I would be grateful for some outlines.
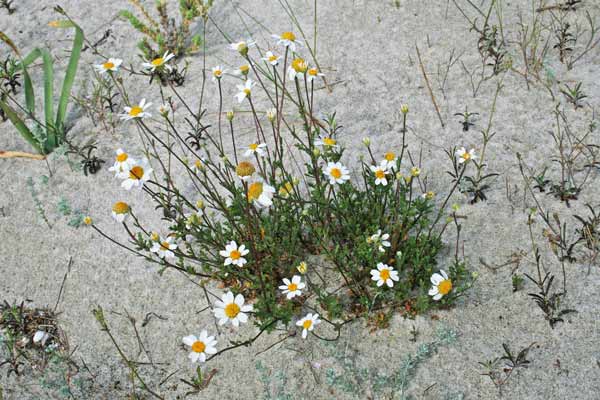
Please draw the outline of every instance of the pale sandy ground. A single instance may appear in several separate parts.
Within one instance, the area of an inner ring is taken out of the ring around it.
[[[529,282],[521,292],[511,293],[510,266],[493,273],[480,263],[481,258],[490,264],[503,264],[514,251],[529,250],[525,210],[532,202],[522,202],[523,186],[516,163],[515,151],[520,151],[530,166],[550,165],[551,140],[545,132],[551,128],[553,103],[545,91],[534,88],[528,92],[523,80],[509,74],[499,99],[495,127],[497,135],[489,148],[489,170],[501,173],[489,193],[489,201],[471,206],[458,195],[464,216],[464,249],[471,269],[481,275],[474,289],[454,309],[418,317],[415,321],[394,318],[389,329],[370,334],[361,321],[350,325],[334,352],[353,351],[358,368],[375,368],[391,374],[408,354],[413,354],[419,344],[431,341],[438,326],[453,328],[460,336],[420,365],[407,390],[416,399],[494,399],[500,396],[477,363],[500,355],[502,342],[514,349],[537,343],[530,353],[531,367],[516,373],[504,390],[505,399],[597,399],[600,392],[600,348],[597,295],[600,282],[598,265],[592,266],[588,275],[586,265],[568,264],[568,306],[579,311],[552,330],[526,293],[535,289]],[[96,377],[94,388],[81,399],[125,399],[129,385],[125,369],[110,342],[93,319],[91,309],[99,304],[105,309],[116,336],[134,359],[138,348],[127,320],[107,311],[128,312],[140,322],[149,311],[161,315],[167,320],[153,319],[140,333],[158,368],[141,369],[154,385],[173,371],[180,370],[159,389],[168,399],[175,399],[187,390],[178,378],[189,378],[193,371],[180,344],[182,336],[215,326],[209,313],[197,314],[206,305],[202,292],[178,274],[169,272],[159,277],[154,267],[116,248],[90,229],[70,227],[55,208],[62,196],[74,207],[88,211],[107,233],[123,238],[123,231],[111,220],[109,209],[114,200],[124,199],[135,204],[142,218],[151,218],[152,208],[143,195],[123,192],[106,168],[93,177],[71,171],[64,161],[54,162],[55,173],[46,186],[40,185],[40,177],[48,173],[44,163],[13,159],[0,161],[0,286],[0,300],[32,299],[35,306],[54,305],[69,257],[74,260],[59,307],[61,323],[68,336],[76,361],[84,360]],[[467,77],[457,63],[450,71],[445,98],[434,81],[438,65],[446,62],[453,47],[468,67],[477,64],[476,37],[456,9],[442,0],[401,0],[399,9],[387,0],[331,0],[319,2],[318,57],[334,89],[331,94],[321,91],[318,99],[321,111],[337,111],[351,160],[364,135],[371,136],[378,154],[399,145],[397,111],[400,103],[410,103],[411,150],[417,151],[423,140],[423,170],[429,174],[434,190],[443,192],[448,186],[444,171],[449,167],[442,150],[453,145],[479,145],[478,132],[463,133],[452,114],[468,108],[487,119],[495,83],[485,83],[477,98],[472,97]],[[254,356],[276,340],[277,336],[264,336],[250,349],[237,349],[210,363],[218,372],[208,389],[191,398],[224,399],[291,398],[295,399],[368,398],[372,390],[368,381],[359,382],[362,392],[352,395],[327,384],[326,369],[342,370],[330,348],[312,338],[304,342],[296,338],[263,354]],[[114,19],[117,10],[127,7],[127,1],[64,0],[61,4],[85,29],[92,41],[110,27],[114,34],[102,50],[136,63],[135,33],[127,23]],[[47,28],[55,1],[16,1],[17,13],[9,17],[0,9],[0,25],[24,51],[45,43],[62,57],[69,44],[64,33]],[[101,157],[110,159],[115,148],[122,146],[134,153],[140,145],[130,125],[120,125],[113,136],[80,117],[70,134],[96,136]],[[600,49],[594,50],[569,73],[556,64],[557,75],[568,82],[581,80],[591,106],[598,106]],[[276,0],[236,1],[275,33],[292,26]],[[53,392],[40,388],[37,377],[6,380],[3,371],[0,382],[7,400],[55,398]],[[234,38],[248,36],[230,1],[217,0],[212,18]],[[571,209],[550,197],[541,197],[547,206],[567,217],[582,210],[584,202],[600,203],[598,180],[595,175]],[[208,36],[208,65],[239,63],[213,26]],[[415,43],[419,45],[447,124],[441,129],[416,62]],[[273,382],[282,382],[275,373],[285,372],[286,390],[278,392],[275,383],[267,396],[255,365],[258,360],[272,373]],[[190,78],[181,90],[188,99],[199,92],[201,57],[191,57]],[[37,214],[26,184],[27,177],[33,177],[52,226],[51,231]],[[0,149],[28,149],[9,124],[4,123],[0,140]],[[311,39],[312,1],[291,1]],[[506,1],[506,24],[515,26],[517,8],[528,9],[527,0]],[[264,45],[271,36],[245,17],[253,37]],[[505,178],[520,188],[513,209],[506,199]],[[589,108],[569,114],[579,128],[588,122],[592,113]],[[151,99],[153,93],[132,79],[128,81],[131,93]],[[547,266],[556,274],[560,267],[540,239]],[[217,339],[243,338],[253,331],[250,327],[235,335],[225,329]],[[88,51],[82,59],[82,71],[88,71],[95,59]],[[534,272],[530,257],[520,266],[520,272]],[[600,19],[599,7],[586,0],[588,11]],[[412,325],[419,329],[417,343],[410,342]],[[392,398],[388,389],[370,398]],[[441,268],[451,258],[445,253],[439,260]],[[215,85],[209,85],[207,94],[215,96]],[[225,108],[233,106],[233,98],[227,98]],[[307,365],[314,362],[314,376]]]

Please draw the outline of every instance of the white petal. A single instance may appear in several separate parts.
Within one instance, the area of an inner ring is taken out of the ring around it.
[[[197,340],[196,336],[192,335],[191,335],[184,337],[182,340],[185,345],[190,346]]]

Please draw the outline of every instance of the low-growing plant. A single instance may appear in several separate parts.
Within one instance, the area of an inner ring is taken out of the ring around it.
[[[6,96],[0,99],[0,108],[22,136],[39,154],[48,154],[62,144],[67,132],[67,128],[65,124],[67,109],[78,65],[84,38],[82,29],[71,21],[62,20],[50,22],[50,25],[57,28],[72,28],[76,31],[67,68],[63,82],[61,94],[57,106],[56,115],[54,111],[55,104],[54,95],[54,61],[48,50],[37,48],[23,58],[20,52],[13,42],[4,33],[0,32],[0,39],[10,47],[19,60],[18,64],[23,76],[25,96],[25,106],[21,105],[10,93],[4,92]],[[40,57],[43,61],[44,81],[44,121],[36,117],[36,99],[32,81],[27,68]],[[54,10],[60,14],[64,14],[63,10],[57,5]],[[27,125],[26,120],[32,120],[31,124]]]
[[[180,19],[179,23],[173,18],[169,16],[167,0],[155,0],[155,6],[158,18],[152,17],[148,11],[139,0],[128,0],[142,16],[145,22],[141,20],[131,12],[127,10],[120,11],[120,15],[129,21],[134,28],[144,35],[142,39],[138,44],[139,49],[147,60],[153,60],[169,53],[179,57],[199,51],[203,38],[200,34],[192,34],[192,24],[196,19],[201,18],[206,22],[213,0],[178,0],[179,5]]]
[[[495,132],[492,132],[493,120],[496,110],[496,105],[498,97],[503,87],[501,82],[498,82],[494,98],[491,107],[487,127],[481,131],[482,137],[482,146],[481,154],[479,158],[474,153],[466,155],[468,159],[472,159],[477,174],[471,175],[464,175],[459,181],[459,188],[461,192],[470,194],[470,203],[473,204],[479,201],[483,201],[487,200],[486,191],[490,189],[489,181],[500,174],[494,173],[486,173],[487,165],[485,161],[487,146],[495,135]],[[469,124],[473,124],[468,120],[473,116],[465,110],[465,114],[461,114],[465,118],[463,122],[463,130],[468,130]],[[454,179],[458,179],[458,171],[449,173]]]
[[[487,361],[478,363],[486,370],[481,375],[490,377],[489,378],[499,391],[501,395],[504,386],[506,385],[515,371],[527,368],[531,362],[528,358],[529,352],[535,343],[521,349],[516,355],[511,352],[510,347],[504,343],[502,345],[504,351],[503,355]]]
[[[0,344],[4,350],[1,354],[6,358],[0,360],[0,367],[7,365],[8,369],[7,375],[11,374],[22,375],[25,369],[33,367],[39,369],[44,369],[49,360],[47,349],[64,351],[67,347],[66,340],[62,331],[57,324],[55,311],[47,308],[33,308],[28,306],[23,302],[16,304],[10,304],[5,300],[0,305]]]
[[[583,82],[579,82],[572,88],[567,85],[562,89],[561,88],[561,93],[566,97],[567,101],[573,105],[576,110],[583,107],[582,101],[589,96],[585,95],[581,88]]]
[[[438,327],[434,340],[419,344],[414,354],[407,354],[393,369],[389,368],[383,369],[365,367],[352,347],[345,346],[341,352],[338,345],[331,344],[331,355],[337,360],[335,367],[328,368],[325,372],[327,385],[359,398],[378,398],[394,398],[405,400],[413,398],[406,393],[410,383],[419,367],[437,353],[439,349],[453,344],[458,339],[458,333],[446,327]],[[368,392],[371,396],[375,395],[378,397],[369,397]]]
[[[192,348],[192,360],[207,361],[226,351],[254,342],[257,337],[278,327],[299,326],[305,339],[309,333],[323,340],[336,340],[345,324],[360,317],[370,317],[378,313],[393,314],[400,306],[415,313],[453,304],[474,282],[459,254],[461,243],[461,217],[448,209],[450,199],[472,163],[466,155],[473,150],[453,149],[448,151],[456,178],[447,194],[436,203],[434,193],[425,189],[421,168],[412,162],[407,141],[408,106],[401,106],[401,145],[375,157],[369,137],[363,140],[366,153],[353,168],[348,168],[346,151],[341,140],[344,132],[334,113],[318,118],[314,103],[315,83],[323,74],[300,57],[293,32],[274,35],[285,50],[281,58],[272,53],[262,62],[249,51],[255,43],[243,41],[230,45],[247,64],[236,99],[244,111],[222,113],[223,99],[222,80],[229,79],[219,65],[212,69],[220,107],[213,120],[206,121],[208,115],[201,102],[196,113],[173,85],[168,86],[182,107],[174,107],[174,100],[164,97],[156,119],[151,118],[149,102],[128,103],[121,118],[135,124],[145,147],[144,157],[133,157],[119,148],[112,169],[124,189],[138,188],[156,204],[156,209],[167,226],[154,228],[138,218],[136,208],[120,200],[113,205],[113,216],[127,230],[128,244],[105,234],[95,222],[90,224],[96,231],[114,243],[160,266],[160,272],[173,269],[191,278],[218,281],[227,291],[220,297],[201,285],[210,307],[221,324],[230,323],[237,327],[252,316],[260,332],[246,341],[236,341],[218,351],[205,330],[200,337],[188,337],[183,341]],[[455,257],[446,264],[439,267],[442,236],[448,227],[456,229]],[[183,118],[194,131],[191,136],[181,131],[175,114],[183,111],[188,115]],[[249,122],[255,138],[250,139],[241,135],[246,129],[238,123]],[[117,85],[125,102],[129,97],[124,84]],[[313,256],[321,260],[320,266],[304,262]],[[330,329],[314,328],[323,321]]]

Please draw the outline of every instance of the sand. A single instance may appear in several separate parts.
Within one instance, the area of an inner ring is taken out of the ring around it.
[[[503,397],[515,399],[597,399],[600,388],[600,347],[597,294],[600,283],[599,264],[567,263],[568,294],[564,306],[578,310],[552,329],[527,294],[536,290],[530,282],[513,294],[510,265],[493,271],[481,264],[500,265],[521,250],[528,252],[527,209],[533,205],[531,198],[523,199],[524,184],[518,169],[516,151],[521,153],[527,165],[538,170],[551,164],[552,139],[546,132],[553,128],[554,102],[543,87],[527,88],[523,79],[508,72],[498,100],[493,130],[497,133],[488,148],[488,171],[501,174],[492,182],[487,201],[469,205],[466,196],[456,195],[463,221],[464,254],[471,270],[480,275],[475,287],[450,310],[432,312],[412,320],[396,316],[389,328],[371,333],[362,320],[349,325],[336,345],[295,337],[257,356],[286,332],[262,336],[251,348],[235,349],[207,365],[218,370],[207,389],[189,398],[242,399],[303,399],[404,398],[389,386],[377,391],[373,379],[376,370],[387,375],[396,374],[407,355],[414,355],[420,344],[433,342],[440,326],[457,332],[456,340],[441,345],[418,365],[405,393],[417,399],[495,399],[501,396],[478,363],[502,355],[503,342],[515,350],[534,344],[529,354],[530,367],[516,371],[502,390]],[[61,325],[68,337],[75,362],[86,365],[95,378],[75,399],[126,399],[131,385],[126,370],[111,342],[93,318],[92,308],[103,307],[116,338],[132,359],[148,362],[139,352],[132,327],[123,315],[126,311],[136,319],[142,340],[156,365],[139,369],[148,382],[168,399],[182,398],[188,389],[179,379],[190,379],[194,371],[181,344],[181,337],[214,327],[213,316],[201,310],[207,305],[201,290],[175,271],[159,275],[155,266],[122,251],[87,227],[72,228],[56,206],[63,197],[74,208],[91,215],[107,234],[124,239],[124,231],[110,218],[110,205],[119,198],[136,205],[140,217],[156,221],[147,198],[139,193],[124,193],[105,165],[99,173],[88,177],[71,169],[64,159],[51,159],[51,177],[44,162],[19,159],[0,159],[0,300],[17,301],[31,299],[31,306],[54,306],[71,257],[72,263],[58,308]],[[318,91],[319,111],[334,112],[345,129],[342,139],[348,148],[348,164],[357,159],[363,136],[370,136],[377,154],[400,145],[398,109],[402,102],[410,105],[410,149],[416,154],[423,147],[422,168],[433,190],[443,192],[448,188],[444,150],[452,146],[481,146],[479,130],[485,127],[497,81],[486,81],[474,98],[468,78],[458,62],[450,70],[444,91],[440,90],[437,77],[453,50],[469,69],[478,66],[477,38],[452,2],[408,0],[399,1],[329,0],[318,3],[318,57],[333,91]],[[36,46],[48,45],[60,59],[62,73],[71,35],[46,25],[58,16],[52,11],[53,1],[21,0],[13,16],[0,9],[0,25],[25,53]],[[126,0],[113,0],[103,4],[86,0],[65,0],[60,5],[83,26],[90,40],[95,41],[109,28],[113,33],[101,50],[136,63],[135,32],[127,23],[115,18],[117,11],[129,7]],[[242,8],[271,30],[267,32],[242,13],[254,39],[264,43],[271,41],[270,34],[292,27],[278,1],[262,0],[250,2],[217,0],[211,15],[214,21],[234,39],[249,36],[232,4]],[[549,64],[564,83],[582,82],[589,106],[568,114],[578,130],[588,123],[598,103],[600,48],[595,48],[569,72],[553,58]],[[110,161],[117,146],[136,154],[142,148],[130,124],[119,124],[114,132],[107,132],[75,110],[70,135],[77,138],[93,137],[99,143],[98,156]],[[40,375],[33,372],[17,379],[0,374],[0,385],[6,400],[63,398],[56,389],[43,387]],[[596,171],[570,209],[551,196],[540,195],[545,206],[571,222],[573,214],[585,213],[584,203],[598,205],[600,193]],[[207,65],[236,66],[239,61],[226,47],[227,42],[212,25],[208,32]],[[190,56],[189,78],[181,91],[187,99],[199,94],[201,56]],[[0,149],[30,150],[9,123],[1,124]],[[313,22],[312,1],[290,1],[311,42]],[[441,127],[416,58],[415,44],[419,48],[446,126]],[[505,2],[505,24],[514,33],[519,9],[529,16],[529,0]],[[481,115],[476,127],[464,133],[453,114],[467,108]],[[84,53],[74,93],[80,93],[96,59],[89,51]],[[560,267],[540,234],[539,243],[547,270],[560,276]],[[157,93],[132,77],[127,83],[132,96],[151,98]],[[26,182],[31,177],[52,229],[39,217]],[[254,328],[248,326],[236,333],[223,328],[219,343],[252,335]],[[534,273],[531,253],[522,260],[517,272]],[[338,374],[348,377],[356,387],[334,383],[331,377]],[[518,189],[511,204],[506,195],[506,180]],[[584,8],[600,19],[600,7],[587,0]],[[209,108],[216,106],[215,85],[208,85]],[[450,249],[439,257],[440,267],[451,260]],[[148,313],[158,314],[144,328],[139,326]],[[411,341],[413,325],[419,332],[415,342]],[[177,370],[160,388],[157,384]],[[225,108],[234,106],[230,95]],[[542,230],[541,221],[535,227],[537,234]]]

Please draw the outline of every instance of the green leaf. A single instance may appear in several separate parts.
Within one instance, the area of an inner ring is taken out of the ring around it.
[[[17,129],[26,141],[27,140],[40,154],[45,154],[42,148],[35,138],[33,134],[25,124],[23,121],[11,107],[3,101],[0,100],[0,106],[8,118],[11,122]]]
[[[84,36],[82,29],[77,25],[69,21],[60,21],[60,24],[56,25],[58,27],[71,27],[75,28],[75,36],[67,69],[63,83],[61,94],[59,101],[55,127],[60,136],[57,138],[60,143],[64,138],[64,120],[66,115],[67,107],[70,97],[71,90],[74,83],[82,48],[83,48]]]

